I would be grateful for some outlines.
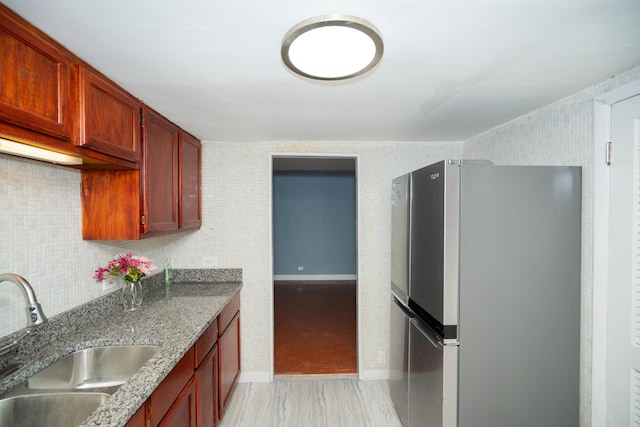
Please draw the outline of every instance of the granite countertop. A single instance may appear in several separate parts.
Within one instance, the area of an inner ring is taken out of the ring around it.
[[[124,384],[82,425],[87,426],[123,426],[145,401],[218,315],[242,286],[240,269],[224,270],[175,270],[176,281],[173,285],[170,299],[165,298],[161,275],[150,276],[144,284],[145,298],[140,309],[131,313],[124,311],[118,301],[119,291],[103,297],[104,301],[93,302],[65,314],[62,319],[50,319],[47,331],[39,330],[17,353],[15,359],[25,362],[25,367],[0,382],[0,395],[7,393],[33,375],[60,358],[74,351],[86,348],[109,345],[161,345],[161,350]]]

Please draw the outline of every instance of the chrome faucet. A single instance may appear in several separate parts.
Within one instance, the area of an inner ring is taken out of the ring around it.
[[[27,312],[28,322],[34,326],[47,322],[47,318],[42,311],[40,304],[37,302],[35,294],[30,284],[22,277],[16,274],[10,273],[6,273],[4,274],[0,274],[0,283],[7,281],[16,284],[21,290],[28,303],[26,308]]]
[[[35,294],[30,284],[22,277],[16,274],[10,273],[3,274],[0,274],[0,283],[7,281],[15,284],[20,288],[28,304],[26,308],[28,321],[28,326],[25,332],[20,335],[16,338],[0,344],[0,356],[7,353],[13,349],[17,343],[29,333],[31,329],[31,326],[36,326],[47,322],[47,318],[42,311],[40,304],[37,302]]]

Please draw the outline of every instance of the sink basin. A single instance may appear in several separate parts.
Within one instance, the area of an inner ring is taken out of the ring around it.
[[[109,398],[109,394],[86,392],[72,392],[68,393],[53,393],[16,396],[0,400],[0,426],[60,427],[68,427],[80,425],[100,406]]]
[[[119,386],[125,382],[133,375],[150,359],[160,350],[160,346],[109,346],[84,349],[65,356],[30,378],[27,383],[28,389],[55,389],[78,390]]]

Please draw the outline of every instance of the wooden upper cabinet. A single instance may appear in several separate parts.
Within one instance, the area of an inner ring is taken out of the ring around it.
[[[162,234],[179,229],[179,216],[178,212],[179,200],[178,140],[179,127],[149,108],[143,108],[143,159],[141,171],[142,175],[143,217],[143,234],[156,233]]]
[[[82,196],[83,240],[135,240],[164,235],[177,232],[198,229],[201,224],[201,143],[194,137],[185,132],[156,112],[147,107],[142,108],[143,113],[140,169],[115,171],[105,170],[83,170],[82,175]]]
[[[202,222],[201,209],[201,142],[190,134],[181,131],[179,142],[179,161],[180,183],[180,214],[179,216],[180,228],[184,229],[193,228],[199,228]]]
[[[141,238],[141,214],[140,175],[138,170],[97,170],[83,170],[81,180],[82,234],[83,240],[137,240]]]
[[[76,137],[77,117],[77,106],[72,101],[77,81],[77,72],[65,50],[43,33],[0,4],[0,132],[29,140],[54,139],[68,143]]]
[[[81,67],[79,72],[80,78],[80,137],[77,145],[102,153],[129,161],[140,162],[140,113],[141,103],[134,97],[105,78],[85,67]]]

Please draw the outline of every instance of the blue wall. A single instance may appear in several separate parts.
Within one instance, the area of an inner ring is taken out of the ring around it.
[[[356,275],[356,189],[355,174],[351,172],[274,172],[273,185],[274,275]],[[298,271],[297,266],[304,266],[304,271]]]

